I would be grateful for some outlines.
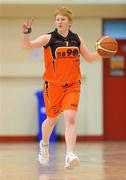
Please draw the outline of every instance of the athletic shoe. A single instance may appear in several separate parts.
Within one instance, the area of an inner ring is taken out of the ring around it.
[[[80,161],[79,159],[74,153],[70,152],[66,155],[65,166],[66,169],[71,169],[79,165]]]
[[[41,164],[45,166],[48,166],[49,160],[49,151],[48,153],[49,145],[47,144],[43,144],[43,141],[41,140],[39,145],[40,149],[38,156],[38,160],[40,163]]]

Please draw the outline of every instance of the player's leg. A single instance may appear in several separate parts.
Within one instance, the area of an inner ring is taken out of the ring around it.
[[[76,111],[72,110],[65,110],[64,113],[65,130],[65,139],[67,147],[66,146],[67,150],[67,154],[68,153],[72,151],[74,151],[74,149],[76,141],[76,125],[77,127],[76,120]]]
[[[74,151],[75,146],[76,142],[77,124],[76,118],[79,101],[80,95],[80,82],[78,81],[76,82],[71,84],[70,86],[66,87],[66,92],[62,103],[64,115],[65,128],[65,132],[66,150],[67,150],[66,161],[65,167],[67,168],[71,168],[79,164],[79,158],[73,153]]]
[[[77,127],[76,122],[76,111],[72,110],[64,110],[64,114],[65,130],[65,137],[67,152],[68,153],[72,151],[74,151],[75,144],[76,142],[76,125]]]
[[[76,118],[76,111],[72,110],[64,110],[64,115],[65,129],[65,133],[66,149],[67,152],[66,157],[65,168],[72,168],[78,165],[79,163],[79,159],[74,153],[75,146],[76,142],[76,135],[77,137],[76,133],[77,129]]]
[[[44,144],[48,144],[49,143],[49,139],[52,132],[56,124],[57,120],[57,118],[48,118],[43,122],[42,127],[42,136],[43,138],[42,139],[44,143]]]
[[[42,127],[42,140],[40,142],[40,149],[38,157],[38,159],[40,163],[40,164],[44,165],[48,165],[49,159],[49,142],[50,136],[56,123],[56,118],[48,118],[43,122]]]
[[[43,165],[48,165],[49,159],[49,151],[48,153],[49,145],[49,139],[54,127],[56,123],[58,114],[61,112],[59,104],[61,96],[61,86],[60,88],[56,85],[54,83],[50,83],[46,81],[44,85],[43,91],[44,95],[44,100],[46,109],[46,113],[48,118],[43,122],[42,127],[42,140],[40,141],[40,145],[39,162]]]

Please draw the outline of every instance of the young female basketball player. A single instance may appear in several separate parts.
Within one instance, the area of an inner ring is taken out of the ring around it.
[[[80,54],[87,62],[93,62],[101,58],[96,52],[91,53],[87,48],[81,37],[74,33],[70,30],[72,23],[72,13],[70,9],[66,8],[61,8],[55,12],[55,23],[56,29],[50,33],[42,35],[36,39],[31,41],[29,37],[29,34],[31,31],[32,20],[27,20],[23,25],[23,47],[29,49],[33,48],[37,48],[44,47],[44,53],[45,71],[43,77],[44,83],[44,87],[43,89],[45,105],[46,109],[47,119],[43,122],[42,127],[42,134],[43,138],[40,142],[40,151],[38,156],[39,162],[43,165],[47,165],[49,161],[49,152],[48,154],[49,139],[56,122],[57,117],[62,111],[64,115],[65,129],[66,154],[65,168],[72,168],[79,164],[79,158],[74,154],[74,150],[76,142],[76,117],[78,106],[80,94],[80,82],[81,78],[80,69]]]

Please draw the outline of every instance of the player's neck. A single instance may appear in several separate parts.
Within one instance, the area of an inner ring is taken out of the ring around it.
[[[68,29],[65,31],[57,30],[60,35],[64,37],[68,37],[67,36],[69,32],[69,29]]]

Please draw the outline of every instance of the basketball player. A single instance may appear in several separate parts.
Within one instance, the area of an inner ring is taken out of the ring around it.
[[[47,118],[42,125],[42,134],[43,138],[40,142],[40,151],[38,156],[39,162],[43,165],[48,165],[49,159],[49,154],[48,150],[49,146],[49,139],[54,127],[56,123],[57,117],[62,111],[64,115],[65,131],[66,151],[65,168],[72,168],[79,165],[79,158],[74,154],[74,150],[76,142],[76,129],[77,123],[76,116],[79,102],[80,94],[81,77],[80,68],[80,54],[87,62],[92,62],[97,61],[101,57],[95,52],[91,53],[87,48],[81,37],[74,33],[70,30],[72,23],[73,18],[71,10],[63,7],[55,12],[55,23],[56,29],[49,33],[42,35],[34,40],[30,40],[29,34],[31,33],[32,20],[27,20],[23,25],[23,47],[27,49],[37,48],[44,47],[44,53],[45,71],[43,76],[44,84],[43,91],[46,110]]]

